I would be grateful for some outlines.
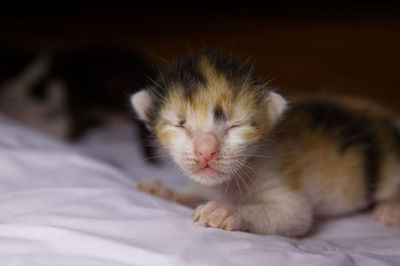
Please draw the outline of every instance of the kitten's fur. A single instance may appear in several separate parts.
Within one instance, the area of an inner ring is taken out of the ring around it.
[[[290,236],[298,236],[309,232],[315,216],[332,216],[354,212],[375,203],[375,219],[388,226],[400,226],[400,132],[391,115],[384,110],[369,103],[350,99],[331,99],[323,97],[315,97],[298,101],[288,107],[283,97],[267,88],[254,74],[250,66],[237,60],[214,53],[203,53],[187,57],[175,63],[160,76],[157,84],[133,95],[131,101],[138,115],[153,131],[159,143],[190,178],[196,184],[186,191],[172,191],[156,181],[141,181],[138,186],[141,190],[196,208],[194,219],[205,226],[233,230],[239,230],[262,234],[276,234]]]

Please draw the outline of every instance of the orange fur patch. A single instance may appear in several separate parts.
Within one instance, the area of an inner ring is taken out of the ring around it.
[[[344,152],[338,152],[337,144],[321,132],[307,132],[298,134],[298,132],[304,132],[304,128],[299,123],[297,132],[294,128],[287,140],[283,140],[284,151],[280,170],[285,177],[285,182],[291,189],[298,190],[307,187],[317,187],[322,195],[341,195],[345,201],[352,205],[361,205],[365,199],[367,193],[362,162],[362,155],[360,151],[356,149],[349,149]]]

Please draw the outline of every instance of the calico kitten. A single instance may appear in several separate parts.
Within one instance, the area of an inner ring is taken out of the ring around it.
[[[316,216],[334,216],[355,212],[376,203],[374,213],[376,220],[389,227],[400,226],[400,131],[391,114],[381,108],[366,102],[341,98],[314,97],[297,101],[289,106],[283,97],[267,88],[254,74],[250,66],[237,60],[214,53],[202,53],[184,58],[174,64],[161,75],[157,84],[132,95],[131,102],[138,115],[154,133],[159,143],[195,184],[186,191],[173,191],[157,181],[143,181],[138,184],[139,189],[172,201],[195,207],[194,220],[205,226],[230,230],[238,230],[261,234],[275,234],[289,236],[299,236],[308,233]]]

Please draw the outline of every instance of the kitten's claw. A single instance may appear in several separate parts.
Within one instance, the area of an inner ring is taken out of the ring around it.
[[[386,227],[400,227],[400,203],[396,202],[382,202],[384,203],[380,203],[375,209],[374,212],[374,216],[375,220],[382,224]]]
[[[197,207],[195,213],[195,217],[194,222],[199,221],[201,225],[207,227],[218,228],[231,231],[238,230],[240,229],[240,217],[225,206],[222,206],[215,202],[208,202],[207,204]]]

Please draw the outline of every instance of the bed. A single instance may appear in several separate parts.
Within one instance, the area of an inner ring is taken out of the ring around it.
[[[0,265],[84,265],[243,265],[400,265],[400,229],[385,229],[375,223],[367,212],[327,221],[319,221],[311,235],[301,239],[296,239],[274,236],[263,236],[239,232],[230,232],[202,227],[193,223],[190,216],[194,210],[139,192],[135,187],[137,180],[148,178],[159,179],[171,186],[184,186],[185,179],[160,152],[164,166],[154,166],[143,160],[137,140],[137,131],[134,125],[122,123],[112,125],[104,129],[91,131],[78,143],[70,146],[0,116]]]

